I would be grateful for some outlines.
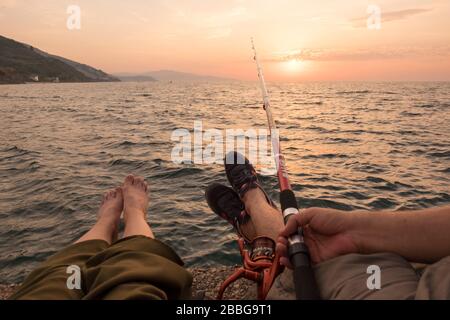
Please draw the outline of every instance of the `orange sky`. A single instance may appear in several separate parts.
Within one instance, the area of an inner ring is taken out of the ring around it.
[[[121,72],[141,72],[160,69],[167,69],[252,80],[256,79],[249,38],[254,36],[268,80],[292,81],[323,80],[450,80],[450,0],[378,0],[374,1],[352,0],[345,1],[327,0],[225,0],[217,1],[195,0],[77,0],[0,0],[0,34],[35,46],[43,50],[100,68],[110,73]],[[67,6],[77,4],[81,9],[81,29],[69,31],[66,26]],[[381,10],[381,30],[369,30],[366,25],[368,4],[377,4]]]

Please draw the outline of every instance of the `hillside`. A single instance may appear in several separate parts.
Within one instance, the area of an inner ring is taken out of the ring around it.
[[[189,73],[170,70],[157,70],[159,71],[154,71],[139,73],[126,73],[116,74],[115,76],[120,78],[121,80],[126,81],[123,79],[138,78],[142,78],[149,77],[155,79],[159,81],[222,81],[233,80],[231,79],[223,78],[207,75],[201,75]]]
[[[157,80],[150,76],[146,76],[142,75],[141,76],[137,75],[136,76],[130,75],[132,76],[120,75],[116,75],[121,81],[128,82],[148,82],[157,81]]]
[[[34,82],[87,82],[110,81],[120,81],[120,80],[92,67],[82,64],[60,57],[52,55],[28,45],[0,36],[0,84]]]

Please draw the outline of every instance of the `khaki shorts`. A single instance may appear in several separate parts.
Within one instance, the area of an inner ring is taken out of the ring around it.
[[[450,299],[450,256],[443,259],[434,264],[428,266],[421,272],[414,269],[410,263],[400,256],[392,253],[380,253],[371,255],[351,254],[338,257],[319,264],[314,268],[317,282],[323,299],[359,300],[364,299],[382,300],[433,299]],[[291,270],[286,270],[275,282],[269,294],[268,299],[295,299],[293,276]],[[367,272],[368,266],[378,265],[380,273],[380,289],[368,289],[368,278],[374,274]]]

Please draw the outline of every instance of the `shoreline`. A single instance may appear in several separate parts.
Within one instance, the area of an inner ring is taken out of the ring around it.
[[[61,81],[57,82],[47,81],[27,82],[0,82],[0,85],[20,85],[39,84],[75,84],[86,83],[90,84],[95,83],[122,83],[125,81],[78,81],[74,82],[70,81]]]
[[[234,272],[235,267],[231,266],[215,266],[213,267],[199,267],[187,268],[193,275],[192,295],[193,299],[208,300],[215,300],[221,283]],[[231,300],[256,299],[256,288],[253,282],[245,279],[240,279],[230,286],[226,291],[224,295],[224,300]],[[10,296],[19,285],[20,284],[0,284],[0,300],[5,300]]]

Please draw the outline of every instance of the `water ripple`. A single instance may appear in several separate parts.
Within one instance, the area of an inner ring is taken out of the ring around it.
[[[0,86],[0,140],[0,282],[18,282],[41,261],[81,236],[94,223],[102,192],[120,184],[128,173],[140,174],[149,181],[151,192],[149,218],[158,238],[175,247],[189,265],[236,264],[240,261],[233,232],[226,223],[211,213],[204,200],[204,188],[213,182],[227,183],[221,164],[175,164],[170,159],[174,143],[171,139],[172,129],[185,128],[192,132],[194,120],[203,120],[203,129],[266,128],[266,118],[261,106],[259,87],[256,83],[151,83],[44,84],[40,85]],[[450,126],[450,83],[333,83],[271,84],[271,98],[292,183],[301,207],[317,206],[344,210],[365,209],[405,210],[450,204]],[[273,199],[278,200],[276,176],[265,176],[260,179]]]

